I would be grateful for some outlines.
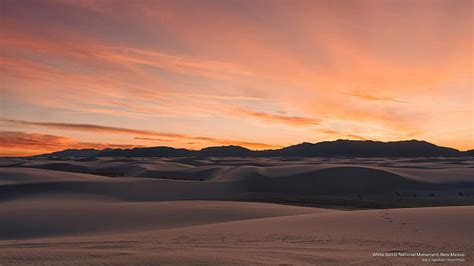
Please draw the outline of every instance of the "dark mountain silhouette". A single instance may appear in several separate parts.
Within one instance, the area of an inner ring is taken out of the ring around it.
[[[54,152],[48,154],[40,155],[39,156],[59,157],[94,157],[106,150],[88,149],[66,149],[66,150]]]
[[[467,156],[474,156],[474,149],[470,149],[472,150],[468,150],[463,153]]]
[[[112,149],[105,151],[101,152],[95,156],[102,157],[181,157],[192,156],[195,151],[179,148],[181,149],[177,149],[170,147],[151,147],[147,148],[122,149]]]
[[[232,146],[209,147],[198,150],[178,149],[170,147],[157,147],[126,149],[112,149],[96,150],[92,149],[82,150],[72,150],[72,149],[40,155],[42,157],[188,157],[192,156],[203,157],[431,157],[462,156],[474,156],[473,150],[462,152],[456,149],[438,146],[428,142],[415,140],[387,142],[371,141],[343,140],[329,141],[315,143],[303,143],[275,150],[254,151],[249,149],[238,146]]]
[[[259,153],[243,147],[231,145],[232,146],[228,146],[210,147],[204,148],[197,152],[198,157],[199,156],[214,157],[250,157],[255,156]]]
[[[264,152],[269,156],[292,157],[338,156],[349,157],[397,157],[450,156],[460,155],[460,151],[450,148],[442,147],[423,141],[414,140],[390,142],[368,141],[342,140],[335,141],[327,141],[313,144],[309,143],[304,143],[277,150]]]

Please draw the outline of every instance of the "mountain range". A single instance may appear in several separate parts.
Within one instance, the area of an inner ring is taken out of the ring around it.
[[[164,147],[166,146],[126,149],[105,149],[101,150],[93,149],[69,149],[52,153],[39,155],[36,157],[189,157],[193,156],[198,157],[441,157],[464,156],[474,156],[474,150],[464,151],[446,147],[442,147],[425,141],[413,140],[385,142],[366,140],[362,141],[354,140],[341,140],[327,141],[316,143],[307,143],[307,142],[278,149],[257,151],[234,145],[204,148],[200,150],[192,150],[180,148]]]

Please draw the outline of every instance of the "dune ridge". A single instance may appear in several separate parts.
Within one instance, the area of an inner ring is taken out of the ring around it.
[[[4,177],[0,179],[3,183],[0,187],[0,200],[9,200],[19,197],[61,193],[86,194],[94,194],[129,201],[197,199],[231,199],[247,193],[256,194],[261,193],[281,195],[365,195],[384,195],[393,196],[397,194],[422,192],[426,193],[453,191],[461,189],[467,193],[474,190],[474,182],[455,180],[451,181],[437,182],[398,174],[392,171],[360,166],[343,166],[309,167],[300,169],[294,173],[292,166],[284,167],[258,167],[254,166],[216,167],[182,167],[180,172],[174,168],[170,170],[169,165],[164,165],[164,169],[160,169],[156,164],[151,167],[152,171],[142,169],[151,169],[140,164],[131,167],[128,162],[124,166],[116,165],[116,172],[121,172],[125,169],[136,176],[146,177],[110,177],[87,174],[61,172],[54,170],[23,168],[0,168],[0,172]],[[16,182],[5,182],[15,178]],[[31,178],[32,172],[35,177]]]

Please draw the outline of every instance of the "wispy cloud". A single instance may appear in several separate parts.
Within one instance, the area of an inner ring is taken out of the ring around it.
[[[132,129],[128,128],[106,126],[91,124],[78,124],[70,123],[48,122],[39,122],[19,120],[0,118],[0,122],[23,126],[29,126],[72,131],[77,131],[97,133],[115,134],[137,135],[164,138],[168,138],[189,141],[194,140],[207,142],[212,144],[225,145],[238,145],[255,149],[269,149],[278,147],[280,146],[263,143],[231,139],[226,139],[209,137],[199,136],[192,136],[183,134],[167,133],[160,132],[149,130]]]
[[[404,103],[404,104],[409,103],[409,102],[393,98],[394,97],[384,96],[378,96],[374,94],[366,93],[360,91],[358,92],[345,92],[344,94],[360,98],[365,100],[372,101],[383,101],[387,102]]]
[[[357,134],[350,133],[346,133],[341,131],[330,129],[322,129],[321,132],[330,136],[336,136],[339,138],[346,138],[354,140],[366,140],[368,139],[364,137]]]
[[[96,149],[113,148],[128,148],[141,147],[141,145],[125,144],[100,143],[82,142],[70,137],[36,133],[30,133],[14,131],[0,131],[0,146],[2,146],[2,150],[0,152],[0,156],[27,156],[34,155],[67,149],[81,149],[92,148]]]
[[[157,138],[141,137],[134,137],[135,140],[151,141],[166,142],[172,142],[175,140],[167,139]]]
[[[265,112],[257,111],[249,109],[241,108],[234,108],[232,111],[237,114],[243,116],[254,118],[267,122],[285,124],[295,126],[312,126],[320,124],[321,120],[314,118],[305,117],[299,116],[294,116],[281,114],[277,114]]]

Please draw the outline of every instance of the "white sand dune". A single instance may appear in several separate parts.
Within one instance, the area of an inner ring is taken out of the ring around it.
[[[253,159],[268,166],[241,165],[251,160],[219,158],[215,159],[171,158],[162,159],[146,158],[101,158],[93,161],[64,160],[60,161],[42,160],[15,160],[15,167],[0,167],[0,201],[8,202],[26,198],[65,197],[91,197],[117,201],[209,200],[253,201],[296,204],[311,206],[346,208],[373,208],[460,205],[474,205],[474,169],[468,167],[469,164],[455,164],[453,160],[433,165],[433,169],[411,167],[403,168],[379,166],[379,163],[394,162],[390,160],[370,158],[364,165],[361,159],[353,159],[357,164],[348,164],[346,159],[327,159],[317,158],[294,160],[266,159]],[[403,163],[415,166],[421,163],[413,159],[414,163],[404,159]],[[44,169],[53,166],[56,170],[65,165],[65,171]],[[81,169],[93,174],[75,173],[76,169]],[[463,163],[470,162],[464,158],[459,158]],[[199,165],[190,165],[195,161],[199,161]]]
[[[462,258],[467,262],[472,261],[474,212],[474,207],[454,207],[402,209],[362,211],[317,211],[313,214],[294,214],[289,216],[243,220],[216,223],[216,217],[229,214],[227,203],[210,201],[208,206],[190,202],[182,203],[170,202],[168,207],[179,204],[187,210],[199,205],[200,210],[195,210],[198,215],[208,214],[210,206],[222,208],[223,212],[215,211],[197,223],[210,221],[210,224],[192,226],[180,212],[167,210],[168,220],[159,230],[121,234],[136,225],[132,223],[121,223],[124,227],[112,234],[76,237],[63,237],[22,240],[6,240],[0,241],[3,263],[9,264],[38,262],[56,264],[71,264],[106,263],[123,265],[138,264],[187,264],[191,263],[220,264],[318,264],[325,263],[394,264],[407,263],[416,265],[421,264],[421,257],[372,257],[374,252],[428,253],[453,252],[466,255]],[[250,213],[259,212],[261,206],[250,206]],[[72,222],[64,217],[61,229]],[[271,214],[283,214],[278,206]],[[285,215],[292,213],[284,210]],[[166,228],[173,225],[178,228]]]
[[[150,201],[173,200],[200,199],[230,198],[235,197],[245,191],[238,184],[221,182],[222,183],[207,183],[201,182],[149,179],[126,178],[114,179],[109,178],[108,180],[69,180],[21,183],[17,184],[8,184],[0,186],[0,201],[10,201],[23,198],[42,197],[50,195],[66,195],[70,194],[77,195],[101,196],[113,199],[127,201]]]
[[[0,229],[0,239],[19,239],[43,237],[73,235],[83,235],[132,232],[172,228],[212,223],[279,216],[316,213],[328,211],[323,209],[260,203],[193,201],[137,202],[117,202],[105,201],[99,198],[69,197],[56,197],[30,200],[23,200],[2,204],[0,210]]]
[[[27,168],[21,168],[11,167],[9,168],[0,168],[0,185],[11,184],[16,184],[32,182],[58,181],[65,180],[108,180],[109,178],[101,176],[95,175],[81,174],[62,171],[47,170]]]
[[[252,166],[240,166],[220,171],[221,176],[200,181],[190,180],[186,174],[195,173],[202,175],[208,173],[212,176],[213,168],[200,168],[200,171],[190,172],[186,170],[181,174],[186,178],[182,180],[171,179],[128,177],[115,178],[96,175],[64,172],[52,170],[25,168],[0,168],[0,201],[13,200],[20,198],[42,196],[52,194],[76,194],[93,195],[128,201],[187,200],[210,199],[241,199],[247,195],[257,196],[262,195],[274,195],[280,197],[291,197],[298,195],[322,196],[327,195],[339,195],[343,197],[369,197],[375,194],[380,200],[384,198],[388,201],[399,200],[395,193],[406,195],[418,194],[419,196],[431,194],[446,195],[458,201],[472,203],[474,199],[470,197],[457,197],[459,191],[463,191],[467,195],[474,194],[474,181],[445,180],[441,182],[434,181],[397,174],[393,172],[374,168],[355,166],[318,166],[315,170],[307,167],[292,174],[293,166],[264,168]]]
[[[281,169],[280,167],[281,172],[287,172],[281,176],[272,178],[267,169],[263,169],[256,167],[248,167],[236,169],[230,174],[220,180],[226,180],[229,178],[234,181],[246,182],[252,191],[280,192],[295,193],[323,193],[327,194],[342,193],[370,193],[391,192],[410,189],[416,190],[430,187],[430,183],[413,180],[406,177],[387,171],[364,167],[344,166],[346,167],[331,167],[319,169],[311,171],[291,173],[292,168]]]
[[[108,158],[53,160],[28,160],[18,159],[0,159],[0,265],[73,264],[194,264],[198,263],[211,264],[349,264],[421,264],[421,257],[372,257],[373,252],[448,252],[465,253],[464,263],[472,263],[474,211],[474,159],[413,158],[409,159],[363,158],[341,159],[313,158],[306,159],[166,158]],[[417,207],[422,206],[450,206],[400,209],[399,207]],[[268,204],[258,202],[284,203],[289,205]],[[388,207],[392,209],[361,210]],[[346,212],[338,209],[354,209]]]

